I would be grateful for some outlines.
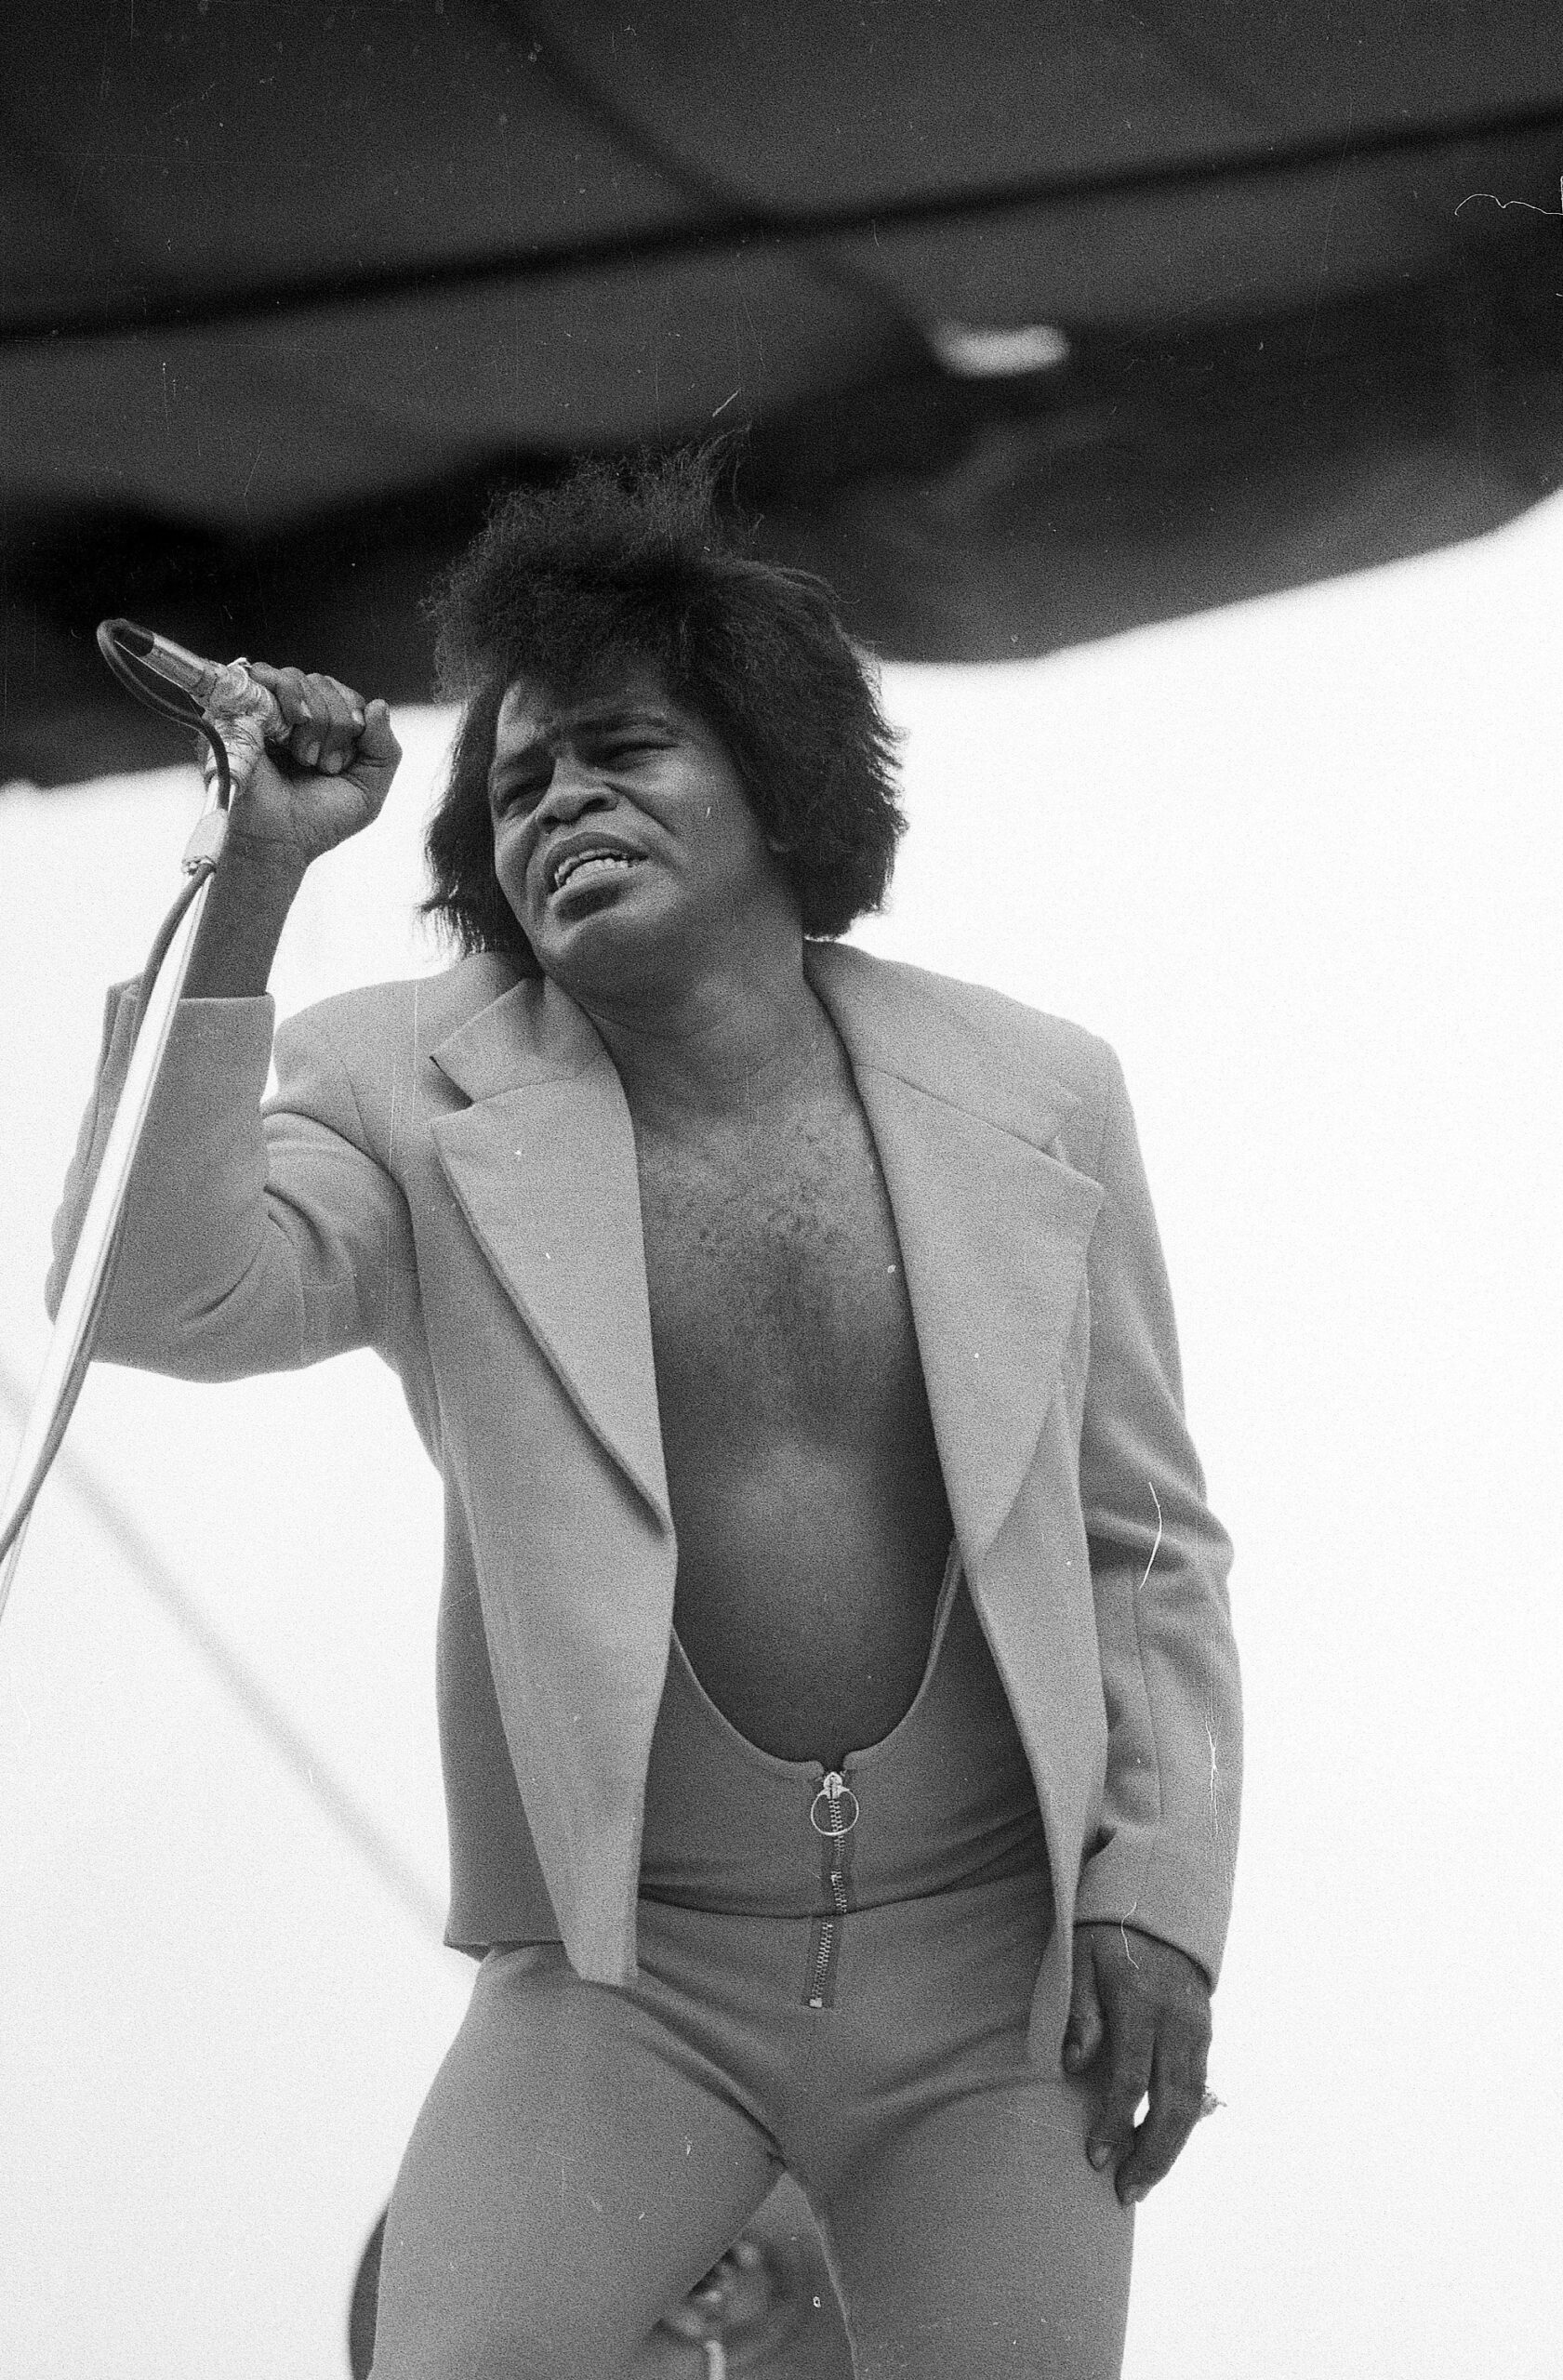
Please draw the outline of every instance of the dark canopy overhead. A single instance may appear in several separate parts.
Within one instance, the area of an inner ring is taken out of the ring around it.
[[[203,648],[301,658],[396,696],[429,691],[418,591],[504,482],[557,468],[564,455],[750,427],[743,483],[770,551],[825,570],[862,634],[896,656],[1012,658],[1384,560],[1493,527],[1563,482],[1563,46],[1554,0],[383,0],[302,8],[270,0],[67,0],[44,13],[12,4],[6,47],[0,500],[6,566],[4,771],[52,783],[166,754],[166,737],[99,675],[91,630],[103,612],[130,612]]]

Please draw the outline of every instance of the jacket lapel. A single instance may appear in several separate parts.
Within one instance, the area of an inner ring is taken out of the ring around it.
[[[627,1101],[608,1053],[583,1012],[550,985],[522,982],[480,1012],[432,1052],[435,1064],[474,1104],[433,1121],[433,1134],[444,1169],[474,1236],[587,1424],[665,1526],[671,1527],[656,1397],[634,1139]]]
[[[1037,1071],[1034,1033],[1021,1015],[995,998],[990,1017],[920,970],[883,967],[846,945],[817,945],[809,946],[809,977],[841,1035],[869,1123],[894,1215],[934,1425],[958,1540],[969,1573],[993,1543],[1022,1486],[1061,1377],[1063,1350],[1082,1293],[1087,1244],[1102,1198],[1100,1186],[1049,1150],[1077,1103],[1072,1091]]]
[[[1103,1193],[1053,1151],[1076,1101],[1065,1085],[1038,1073],[1020,1013],[929,976],[835,944],[809,944],[805,970],[842,1039],[876,1144],[899,1236],[927,1391],[958,1539],[969,1569],[994,1541],[1024,1479],[1061,1375],[1062,1351],[1082,1291],[1086,1248]],[[590,1430],[664,1524],[671,1527],[656,1397],[634,1138],[626,1098],[606,1050],[583,1012],[552,985],[522,982],[487,1006],[433,1051],[435,1063],[473,1104],[434,1120],[433,1133],[447,1177],[477,1240]]]

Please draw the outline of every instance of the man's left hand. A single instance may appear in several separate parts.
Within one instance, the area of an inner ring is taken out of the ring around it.
[[[1098,2171],[1112,2167],[1118,2197],[1126,2205],[1138,2200],[1168,2173],[1200,2115],[1212,2028],[1210,1989],[1202,1970],[1188,1955],[1158,1938],[1120,1924],[1092,1922],[1075,1928],[1073,1991],[1063,2056],[1066,2072],[1080,2076],[1103,2057],[1103,2087],[1088,2137],[1087,2153]],[[1148,2091],[1148,2111],[1136,2129],[1134,2110]]]

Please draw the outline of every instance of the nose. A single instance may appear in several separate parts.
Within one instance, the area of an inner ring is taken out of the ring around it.
[[[594,772],[572,753],[561,753],[555,760],[548,787],[538,804],[536,815],[539,827],[545,832],[550,826],[569,823],[594,807],[606,805],[610,798]]]

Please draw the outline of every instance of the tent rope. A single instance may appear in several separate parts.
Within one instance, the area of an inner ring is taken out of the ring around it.
[[[57,1471],[126,1563],[138,1581],[166,1614],[330,1824],[425,1936],[443,1937],[442,1904],[395,1844],[339,1778],[261,1679],[213,1625],[136,1520],[69,1442],[58,1454]],[[0,1400],[21,1421],[28,1410],[25,1393],[0,1356]]]

